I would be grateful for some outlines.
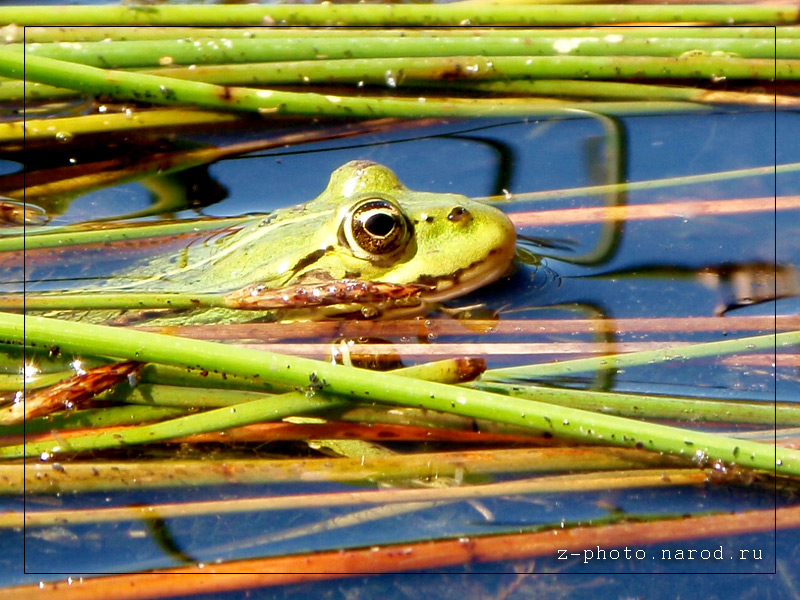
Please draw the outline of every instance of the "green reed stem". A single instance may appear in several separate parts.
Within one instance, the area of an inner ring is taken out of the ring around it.
[[[205,111],[167,109],[148,111],[132,111],[125,113],[84,115],[79,117],[68,117],[57,119],[35,119],[29,118],[25,120],[24,139],[30,141],[41,139],[62,143],[70,141],[76,135],[115,131],[170,127],[174,128],[202,124],[226,123],[238,120],[236,115]],[[0,144],[23,139],[23,134],[19,122],[0,122]],[[17,84],[23,82],[10,82],[0,86],[0,101],[12,99],[5,95],[13,93],[15,88],[22,91]],[[73,94],[73,91],[60,88],[50,88]],[[44,92],[50,86],[42,86]],[[27,100],[32,99],[26,95]]]
[[[746,59],[727,57],[690,55],[682,57],[604,56],[502,56],[490,55],[476,56],[406,58],[402,57],[326,60],[298,60],[274,63],[263,62],[217,66],[199,66],[192,69],[175,68],[157,71],[178,78],[187,78],[198,72],[198,80],[223,83],[239,82],[251,85],[273,83],[291,84],[310,83],[319,84],[357,82],[390,86],[405,82],[449,81],[522,80],[590,78],[597,79],[644,78],[673,78],[710,80],[715,78],[742,79],[772,79],[776,77],[796,80],[800,60]]]
[[[29,27],[25,27],[24,36],[22,28],[6,32],[6,43],[90,42],[95,41],[134,41],[205,38],[221,41],[243,39],[328,37],[351,38],[375,36],[375,29],[331,28],[327,29],[294,27],[289,28],[247,27],[235,28],[159,27],[154,26],[134,27]],[[773,39],[800,38],[800,27],[783,26],[776,28],[766,26],[744,27],[640,27],[628,26],[623,30],[625,37],[670,38],[689,38]],[[594,27],[575,29],[514,29],[483,29],[476,27],[460,27],[451,29],[396,29],[382,28],[381,37],[467,37],[471,36],[492,37],[550,37],[556,33],[560,36],[574,38],[619,35],[621,29],[613,27]]]
[[[223,294],[211,293],[204,294],[133,292],[92,292],[81,291],[73,293],[65,292],[38,294],[32,293],[0,295],[0,310],[71,310],[75,309],[88,310],[121,309],[183,309],[221,307],[226,307]]]
[[[4,50],[51,58],[93,66],[113,69],[170,65],[189,65],[311,60],[469,56],[527,56],[679,57],[687,52],[704,57],[716,52],[731,60],[752,59],[788,59],[800,57],[800,39],[663,38],[654,43],[650,38],[626,37],[624,31],[616,36],[569,38],[556,35],[549,37],[508,37],[492,36],[476,37],[359,37],[355,45],[349,38],[281,38],[228,40],[224,43],[209,38],[125,42],[90,42],[75,44],[62,43],[6,46]]]
[[[499,202],[525,202],[560,199],[581,196],[589,196],[604,195],[610,192],[623,191],[638,191],[699,184],[711,182],[763,176],[772,176],[800,171],[800,162],[715,172],[692,175],[616,184],[578,187],[535,192],[514,194],[511,199],[501,196],[480,200]]]
[[[101,69],[48,58],[28,56],[0,50],[0,75],[73,89],[92,94],[104,94],[119,100],[131,100],[163,105],[186,104],[221,110],[255,112],[266,115],[297,114],[348,117],[455,117],[494,116],[571,115],[569,108],[555,107],[550,102],[511,98],[497,99],[464,99],[353,97],[312,93],[300,93],[244,88],[231,88],[146,74]],[[624,111],[704,110],[693,104],[661,102],[639,106],[626,106]],[[614,111],[615,107],[592,105],[595,112]]]
[[[499,381],[513,379],[524,379],[557,375],[561,376],[600,370],[620,369],[635,366],[683,361],[698,358],[728,354],[750,352],[756,350],[783,349],[800,344],[800,330],[776,334],[771,334],[665,348],[631,353],[571,360],[533,365],[528,365],[490,370],[485,372],[482,378],[488,381]]]
[[[476,418],[484,418],[549,432],[555,436],[641,448],[705,460],[719,460],[747,467],[800,475],[800,452],[753,442],[627,419],[449,385],[415,380],[388,373],[381,373],[210,342],[166,336],[138,331],[9,314],[0,314],[0,338],[37,347],[58,344],[63,351],[95,354],[202,369],[253,377],[314,392],[320,389],[335,396],[405,406],[414,406]],[[61,446],[56,443],[47,448],[15,446],[0,448],[0,456],[8,458],[60,450]],[[322,408],[330,403],[298,393],[296,414]],[[289,407],[279,408],[258,407],[261,419],[285,415]],[[140,434],[139,441],[152,439],[151,434]],[[570,391],[580,396],[579,389]]]
[[[569,395],[559,398],[554,388],[531,385],[523,386],[488,382],[471,385],[479,388],[522,398],[539,399],[543,389],[547,389],[548,402],[572,407],[635,418],[673,419],[684,421],[698,421],[746,424],[758,424],[774,426],[800,426],[800,404],[784,403],[712,400],[696,398],[683,398],[668,396],[645,396],[638,394],[593,391],[589,390],[579,399]]]
[[[341,4],[313,5],[176,5],[122,6],[32,6],[0,8],[0,22],[29,25],[162,25],[227,27],[232,26],[296,25],[403,26],[457,26],[467,22],[474,26],[489,25],[545,26],[560,25],[596,25],[604,23],[669,23],[685,21],[724,25],[755,24],[797,24],[799,12],[796,6],[711,5],[605,5],[596,6],[540,5],[483,5],[454,3],[425,5],[421,4],[387,5]]]
[[[377,86],[390,89],[407,87],[430,88],[439,92],[443,89],[467,89],[504,95],[579,96],[590,98],[624,98],[628,99],[776,105],[775,94],[713,90],[687,86],[659,85],[598,81],[603,78],[613,78],[619,74],[600,61],[562,61],[555,67],[546,61],[538,61],[541,71],[533,69],[534,61],[517,57],[435,57],[414,59],[395,58],[323,60],[178,67],[147,70],[140,72],[221,85],[269,86],[284,85],[299,85],[332,86],[350,84]],[[0,101],[29,100],[51,100],[78,95],[78,91],[53,86],[8,79],[0,85]],[[704,72],[697,72],[697,57],[682,59],[687,65],[672,65],[665,77],[692,77],[700,74],[705,79],[718,78],[720,70],[709,64]],[[630,77],[652,71],[653,61],[649,59],[643,68],[621,58],[619,65]],[[20,138],[18,125],[0,123],[0,140]],[[109,126],[116,129],[149,126],[144,122],[119,120]],[[761,63],[758,77],[772,79],[774,66]],[[795,105],[799,102],[796,98],[781,96],[777,105]],[[751,79],[753,63],[749,60],[747,71],[738,73],[744,78]],[[39,137],[53,137],[53,130],[47,129],[39,132]],[[580,76],[591,77],[590,81],[565,79]],[[735,74],[727,70],[722,77],[733,79]],[[727,61],[722,69],[729,69],[732,63]],[[540,77],[564,78],[560,79],[544,79]]]
[[[132,405],[115,406],[82,410],[74,412],[57,413],[45,417],[35,418],[19,424],[0,427],[0,436],[42,433],[61,430],[80,428],[92,429],[97,428],[119,426],[127,426],[149,421],[159,421],[184,415],[189,409],[177,406],[148,406],[130,404]]]
[[[43,456],[67,452],[78,452],[127,447],[133,445],[158,442],[194,434],[202,433],[264,421],[275,421],[289,416],[329,409],[343,403],[327,397],[308,395],[297,391],[275,396],[268,396],[227,407],[179,417],[153,424],[130,427],[123,430],[108,431],[67,438],[59,442],[50,441],[32,442],[22,445],[0,447],[0,458]]]
[[[143,384],[132,390],[121,387],[102,397],[107,401],[123,401],[150,405],[154,408],[185,408],[210,407],[218,409],[198,414],[183,416],[164,422],[136,427],[130,427],[121,432],[102,432],[70,438],[60,450],[74,452],[105,449],[167,440],[182,436],[208,432],[265,421],[273,421],[288,416],[343,406],[341,399],[331,398],[318,392],[291,392],[270,396],[263,392],[216,389],[212,390]],[[448,359],[395,370],[397,376],[427,381],[458,382],[477,375],[477,362],[460,359]],[[28,443],[21,447],[27,456],[56,452],[52,441]],[[61,423],[67,427],[88,426],[86,415],[84,410],[72,417],[61,417]],[[122,413],[134,417],[153,420],[158,418],[159,410],[140,413]],[[0,427],[0,434],[17,433],[16,426]],[[96,425],[98,417],[90,412],[90,422]],[[40,427],[35,419],[32,425],[34,430]],[[176,415],[166,413],[167,417]]]
[[[35,235],[28,231],[26,236],[16,235],[4,238],[0,236],[0,251],[16,251],[99,243],[99,244],[164,236],[181,235],[186,233],[207,231],[246,224],[261,217],[246,216],[216,219],[191,220],[162,224],[153,224],[146,227],[115,227],[107,229],[82,231],[76,230],[65,231],[55,227],[45,229]]]
[[[720,90],[677,85],[659,85],[589,80],[578,80],[540,79],[533,81],[513,80],[480,82],[462,81],[435,83],[450,88],[505,95],[518,94],[529,96],[552,96],[559,97],[570,96],[591,99],[611,98],[616,99],[633,99],[645,101],[660,100],[669,100],[718,104],[756,105],[763,106],[800,106],[800,99],[786,95],[777,96],[773,93]]]

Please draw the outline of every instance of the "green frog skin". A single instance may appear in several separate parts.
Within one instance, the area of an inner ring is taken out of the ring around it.
[[[410,191],[388,167],[362,160],[349,162],[334,171],[325,190],[313,201],[276,211],[236,229],[210,236],[175,253],[156,256],[115,275],[106,284],[90,291],[148,295],[173,293],[226,296],[226,308],[207,308],[161,315],[157,320],[172,324],[285,319],[289,320],[322,318],[355,312],[367,317],[384,316],[394,306],[423,306],[460,296],[495,280],[507,272],[515,254],[515,231],[510,219],[502,211],[460,195]],[[309,297],[323,297],[324,301],[309,301]],[[246,302],[263,296],[263,302]]]

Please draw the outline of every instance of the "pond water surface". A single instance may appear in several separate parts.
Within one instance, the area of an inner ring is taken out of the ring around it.
[[[411,124],[345,140],[329,140],[223,160],[210,166],[202,181],[221,199],[205,206],[177,211],[175,218],[224,217],[263,212],[309,200],[322,191],[332,170],[352,159],[368,159],[391,167],[409,188],[479,197],[508,196],[499,206],[517,220],[520,251],[515,271],[492,285],[447,304],[452,308],[479,305],[476,314],[495,322],[494,331],[475,330],[468,325],[437,330],[438,321],[453,322],[446,314],[429,314],[429,336],[380,334],[411,364],[452,354],[443,344],[462,344],[463,352],[484,355],[490,368],[581,356],[586,348],[632,350],[771,333],[775,315],[797,315],[800,310],[797,288],[800,263],[800,208],[703,215],[693,202],[800,195],[800,172],[763,175],[631,192],[614,202],[667,206],[664,218],[632,218],[621,224],[606,251],[589,265],[573,261],[602,246],[603,222],[559,223],[569,209],[603,205],[605,196],[577,194],[561,199],[516,201],[526,193],[606,183],[611,163],[623,181],[639,181],[800,162],[800,118],[795,114],[741,108],[698,115],[675,114],[621,118],[614,124],[623,141],[613,144],[602,121],[591,117],[562,120],[487,119]],[[181,566],[180,553],[165,553],[165,541],[199,562],[404,542],[426,537],[465,536],[551,523],[583,521],[621,510],[632,516],[765,509],[795,502],[791,497],[757,486],[707,486],[507,497],[484,500],[479,510],[467,503],[455,503],[337,530],[264,543],[262,536],[350,511],[340,509],[169,519],[157,525],[132,522],[45,528],[3,534],[0,543],[3,584],[53,579],[60,573],[104,573]],[[600,598],[755,597],[766,580],[781,598],[799,585],[797,532],[789,530],[642,547],[647,560],[560,560],[555,556],[524,563],[478,563],[446,569],[437,576],[386,575],[265,592],[258,597],[363,597],[450,596],[507,597],[592,595]],[[742,361],[723,359],[662,362],[622,370],[601,384],[607,389],[706,398],[796,402],[800,395],[800,369],[794,352],[775,368],[773,352]],[[27,495],[26,509],[100,507],[358,489],[335,483],[296,483],[70,495]],[[76,197],[49,225],[66,225],[145,209],[152,201],[152,191],[133,181]],[[746,579],[675,577],[655,585],[651,579],[620,576],[637,573],[774,573],[781,575]],[[722,547],[725,560],[683,560],[666,558],[679,549],[714,550]],[[535,323],[576,321],[574,331],[503,328],[503,323]],[[292,332],[283,341],[317,344],[306,353],[319,358],[327,338],[299,338]],[[520,583],[513,572],[585,574],[584,578],[531,577]],[[601,340],[585,326],[586,319],[604,322],[613,333]],[[198,141],[231,142],[230,134],[179,136]],[[598,383],[591,375],[553,384],[582,387]],[[4,509],[20,509],[23,499],[5,497]],[[243,449],[247,456],[268,456],[268,447]],[[715,327],[691,327],[702,318],[719,318]],[[773,299],[775,269],[784,297]],[[767,317],[742,325],[741,317]],[[479,573],[508,573],[490,579]],[[14,553],[24,542],[24,556]],[[529,255],[544,256],[538,264]]]

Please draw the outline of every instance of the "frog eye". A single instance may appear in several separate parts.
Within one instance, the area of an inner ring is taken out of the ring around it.
[[[410,226],[405,216],[396,205],[387,200],[378,198],[370,198],[362,201],[354,206],[343,223],[339,234],[356,255],[365,258],[376,256],[384,257],[400,251],[406,246],[410,237]]]

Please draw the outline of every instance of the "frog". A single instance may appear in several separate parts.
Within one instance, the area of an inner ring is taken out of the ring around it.
[[[353,160],[334,170],[323,193],[309,202],[276,210],[233,228],[222,230],[174,252],[147,258],[118,273],[91,291],[99,295],[118,294],[140,296],[151,309],[125,311],[128,321],[144,320],[151,324],[190,324],[287,320],[310,320],[348,316],[378,318],[405,313],[427,312],[430,306],[465,294],[499,279],[510,270],[515,253],[515,228],[503,211],[459,194],[416,191],[406,187],[389,167],[367,160]],[[180,294],[194,308],[153,310],[146,298],[167,297]],[[112,310],[72,311],[74,319],[99,314],[107,319]]]

